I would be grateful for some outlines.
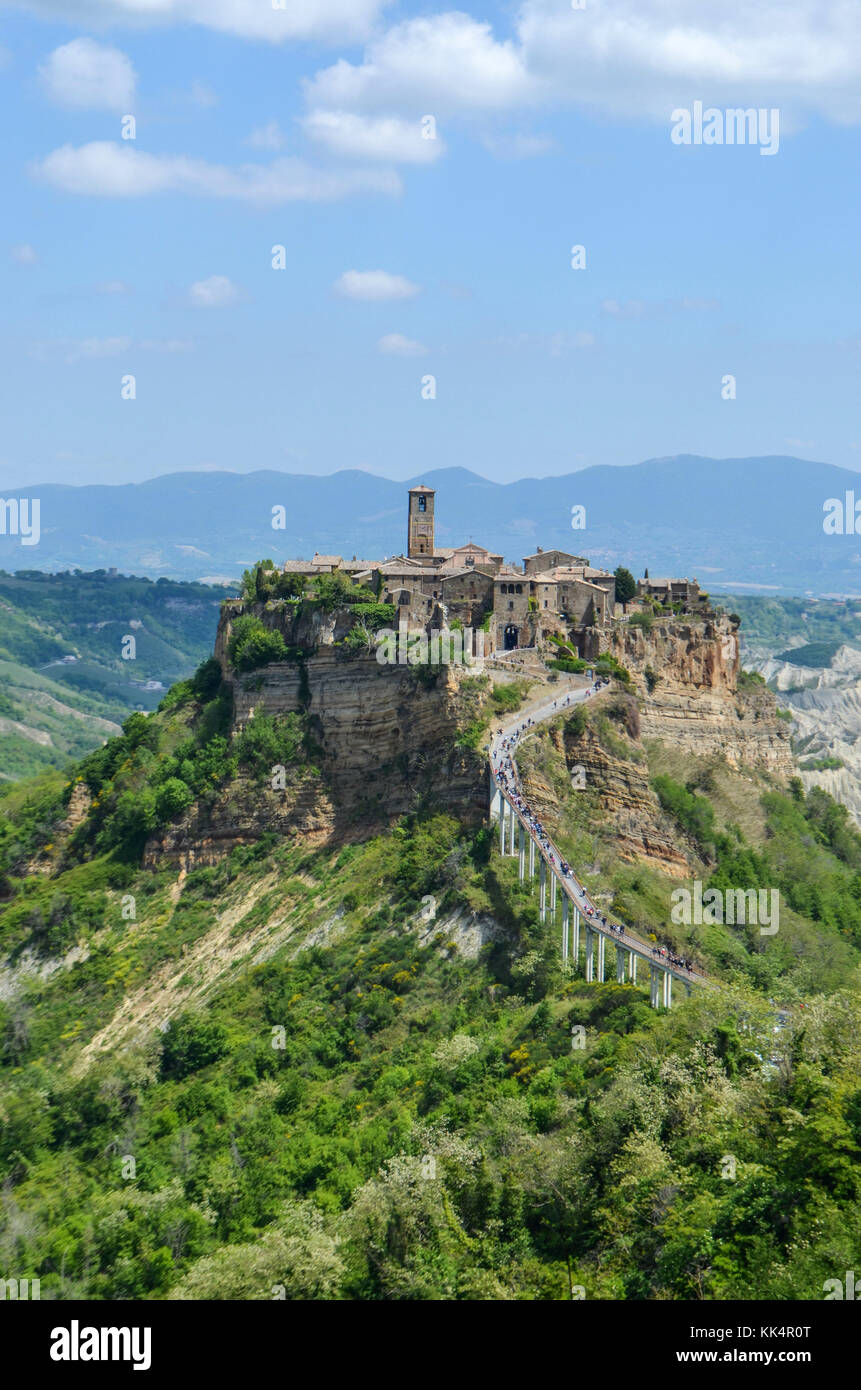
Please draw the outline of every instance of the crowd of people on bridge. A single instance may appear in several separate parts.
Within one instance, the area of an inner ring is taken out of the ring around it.
[[[491,747],[491,771],[496,783],[508,801],[514,806],[551,867],[557,869],[571,890],[570,895],[584,917],[623,940],[628,939],[643,950],[645,946],[620,923],[611,921],[595,908],[567,861],[559,854],[538,817],[529,805],[521,789],[519,775],[513,754],[523,735],[535,726],[535,720],[527,718],[497,744],[496,755]],[[659,962],[690,971],[694,969],[692,961],[656,944],[650,952]],[[566,698],[553,701],[552,710],[561,710],[570,706],[572,698],[570,692]]]

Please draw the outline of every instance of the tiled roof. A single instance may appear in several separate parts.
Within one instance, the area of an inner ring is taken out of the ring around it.
[[[478,574],[487,580],[491,576],[484,575],[482,571],[477,569],[473,566],[465,566],[449,570],[443,569],[437,572],[442,583],[454,578],[466,575],[474,577]]]

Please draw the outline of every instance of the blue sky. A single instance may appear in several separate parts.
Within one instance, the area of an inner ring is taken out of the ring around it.
[[[289,0],[289,13],[248,0],[0,0],[3,168],[0,489],[50,482],[129,482],[180,469],[279,469],[320,474],[352,466],[403,479],[435,466],[462,465],[500,481],[679,453],[733,456],[789,453],[857,468],[861,459],[858,257],[861,21],[856,10],[833,2],[606,0],[576,12],[562,0],[527,0],[521,5],[378,4],[378,0]],[[780,109],[780,150],[767,157],[755,146],[673,145],[670,112],[693,104]],[[586,270],[570,269],[571,245],[586,246]],[[120,139],[122,116],[135,116],[136,140]],[[434,115],[437,140],[421,139],[422,116]],[[121,400],[121,378],[135,375],[136,399]],[[286,270],[272,270],[271,247],[286,247]],[[736,376],[736,400],[721,399],[724,375]],[[436,399],[421,399],[424,375],[436,377]]]

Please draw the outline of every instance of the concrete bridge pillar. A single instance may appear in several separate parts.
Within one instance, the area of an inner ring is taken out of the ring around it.
[[[604,935],[599,932],[596,933],[597,939],[597,977],[600,982],[603,982],[605,977],[605,949],[606,941]]]
[[[542,923],[546,921],[546,863],[542,855],[540,860],[539,883],[539,901],[540,919]]]
[[[660,1006],[661,973],[658,967],[654,964],[650,964],[650,1004],[654,1009]]]
[[[616,977],[617,983],[621,984],[625,982],[625,958],[627,953],[618,943],[616,946]]]
[[[587,922],[585,928],[585,977],[587,982],[592,982],[594,979],[594,940],[595,934],[592,928]]]
[[[563,893],[562,898],[562,958],[563,962],[567,962],[569,955],[569,913],[570,903],[567,894]]]
[[[638,956],[633,950],[629,950],[629,979],[632,984],[636,984],[637,978],[637,972]]]
[[[513,803],[508,802],[508,832],[509,852],[512,856],[516,853],[515,844],[515,827],[517,820]]]
[[[534,880],[535,870],[535,840],[530,836],[529,843],[529,875],[530,881]],[[534,894],[534,885],[531,890]]]
[[[499,819],[500,835],[500,852],[501,856],[505,856],[505,841],[506,835],[505,812],[505,804],[504,799],[501,802]]]
[[[555,925],[556,915],[557,881],[555,872],[550,870],[550,912],[551,920]]]
[[[663,975],[663,996],[662,1000],[663,1006],[668,1009],[672,1006],[672,976],[669,971],[665,971]]]
[[[525,876],[525,830],[522,822],[518,822],[519,832],[519,882],[523,884]]]
[[[579,910],[576,905],[572,905],[573,909],[572,953],[575,969],[579,969],[580,941],[580,915]]]

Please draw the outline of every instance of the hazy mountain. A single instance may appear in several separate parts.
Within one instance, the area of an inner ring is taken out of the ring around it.
[[[462,468],[435,470],[415,479],[437,488],[437,542],[443,546],[474,538],[516,560],[539,544],[571,549],[612,567],[623,561],[636,572],[687,574],[714,589],[740,584],[818,593],[861,592],[856,537],[824,535],[823,502],[860,486],[856,472],[788,457],[718,460],[680,455],[622,468],[598,466],[560,477],[526,478],[503,486]],[[166,475],[141,484],[78,487],[48,484],[5,494],[40,498],[41,541],[25,547],[18,537],[0,536],[0,564],[11,570],[27,566],[47,570],[112,566],[142,574],[191,577],[236,576],[255,558],[310,557],[315,549],[370,558],[400,552],[405,546],[406,483],[387,480],[355,469],[322,477],[266,471],[242,474],[199,472]],[[586,531],[571,530],[571,507],[586,506]],[[286,529],[272,530],[272,508],[281,505],[286,509]]]

